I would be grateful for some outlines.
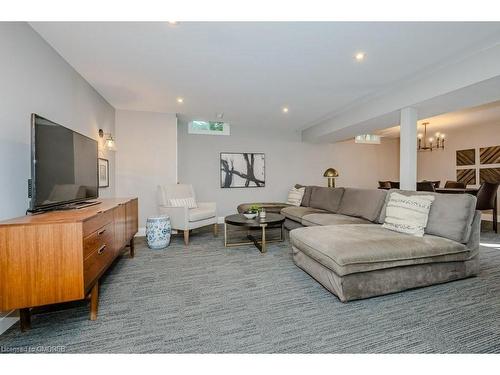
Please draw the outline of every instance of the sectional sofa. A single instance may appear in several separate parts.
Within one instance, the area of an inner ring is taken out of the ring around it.
[[[285,226],[290,230],[290,239],[295,264],[310,275],[343,302],[396,292],[408,289],[446,282],[476,275],[479,269],[479,258],[480,212],[475,210],[476,198],[470,194],[451,195],[412,191],[344,188],[331,188],[307,186],[301,207],[288,206],[281,209],[281,213],[286,217]],[[389,195],[393,191],[406,195],[429,194],[435,195],[424,236],[417,237],[388,230],[382,227],[385,217],[385,209]]]

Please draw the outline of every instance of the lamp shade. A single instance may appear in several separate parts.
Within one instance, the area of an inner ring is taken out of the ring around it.
[[[324,173],[323,177],[337,177],[339,176],[338,172],[334,169],[332,168],[328,168]]]

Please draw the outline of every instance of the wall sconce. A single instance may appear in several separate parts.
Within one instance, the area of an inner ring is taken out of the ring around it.
[[[323,176],[327,178],[328,180],[328,187],[333,188],[335,187],[335,183],[334,178],[339,176],[338,172],[334,169],[333,168],[329,168],[325,171]]]
[[[116,151],[116,145],[111,133],[106,133],[101,129],[99,129],[99,137],[105,139],[104,142],[104,147],[109,150],[112,151]]]

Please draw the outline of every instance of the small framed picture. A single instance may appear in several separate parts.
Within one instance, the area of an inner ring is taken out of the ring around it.
[[[106,159],[98,158],[98,174],[99,188],[104,188],[109,187],[109,161]]]

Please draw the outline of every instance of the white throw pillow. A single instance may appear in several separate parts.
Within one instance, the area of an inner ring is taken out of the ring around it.
[[[435,197],[431,195],[420,195],[406,196],[392,191],[389,198],[386,209],[386,217],[382,227],[394,231],[409,234],[420,237],[424,236],[424,230],[427,224],[430,209]]]
[[[301,188],[297,189],[298,188],[293,188],[289,191],[288,195],[287,204],[289,204],[295,206],[300,206],[302,201],[303,196],[305,192],[305,188]]]
[[[187,207],[191,209],[192,208],[197,208],[197,205],[195,200],[192,196],[188,198],[181,198],[171,199],[169,200],[170,206],[175,207]]]

